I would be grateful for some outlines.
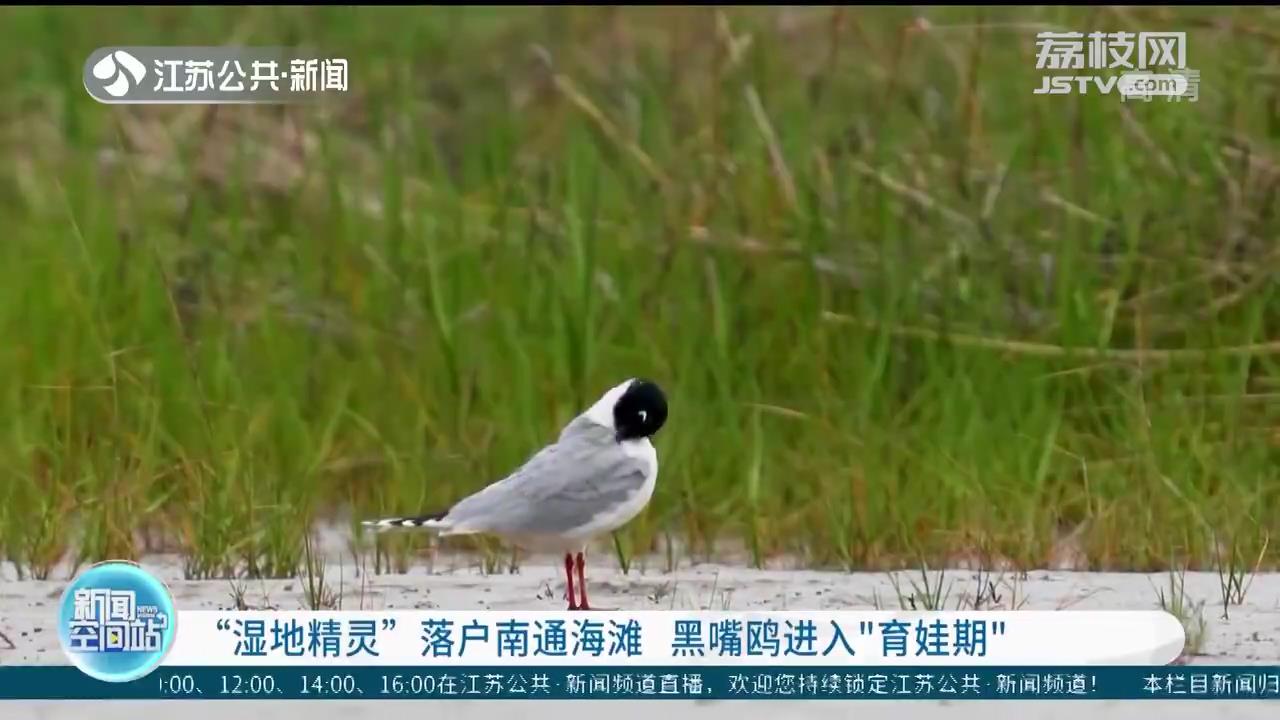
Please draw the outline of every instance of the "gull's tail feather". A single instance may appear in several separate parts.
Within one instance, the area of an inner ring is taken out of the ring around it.
[[[423,528],[434,529],[444,529],[448,526],[441,523],[448,511],[443,511],[432,514],[412,517],[392,517],[375,520],[363,521],[362,525],[367,528],[371,528],[379,532],[390,530]]]

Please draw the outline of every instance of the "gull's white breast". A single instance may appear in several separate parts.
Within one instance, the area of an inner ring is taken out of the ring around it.
[[[573,530],[571,534],[575,537],[586,539],[609,533],[621,527],[636,517],[650,501],[655,486],[658,473],[658,462],[655,448],[647,437],[638,439],[625,440],[620,443],[623,451],[628,457],[640,461],[644,466],[644,483],[621,503],[601,511],[583,525]]]

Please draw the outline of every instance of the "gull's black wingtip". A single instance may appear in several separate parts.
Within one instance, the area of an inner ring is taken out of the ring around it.
[[[447,510],[430,514],[411,517],[392,517],[375,520],[363,521],[362,526],[378,530],[409,529],[427,527],[441,520],[448,514]]]

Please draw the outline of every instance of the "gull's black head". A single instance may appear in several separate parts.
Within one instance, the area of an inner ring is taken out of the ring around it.
[[[619,441],[653,436],[661,429],[667,419],[668,409],[664,392],[654,383],[644,379],[634,379],[615,403],[613,409],[613,417],[616,436]]]

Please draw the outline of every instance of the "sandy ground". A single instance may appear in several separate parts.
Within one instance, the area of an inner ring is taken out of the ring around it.
[[[592,605],[611,608],[802,609],[897,608],[898,593],[889,574],[745,569],[719,565],[685,565],[672,572],[633,569],[624,575],[610,558],[587,568]],[[855,712],[860,718],[901,717],[997,718],[1004,717],[1077,718],[1083,711],[1106,717],[1223,718],[1275,717],[1277,702],[1148,701],[1127,703],[1093,701],[1027,702],[814,702],[774,701],[762,703],[665,701],[661,712],[710,720],[765,714],[778,718],[844,718]],[[415,567],[405,574],[375,575],[357,572],[352,562],[328,567],[326,581],[342,596],[342,608],[553,609],[563,608],[560,569],[549,560],[529,559],[518,572],[486,575],[464,557],[451,566]],[[485,718],[520,710],[535,718],[588,719],[606,711],[613,719],[652,717],[653,705],[644,702],[552,701],[487,703],[471,701],[397,701],[392,707],[380,702],[237,702],[232,705],[186,701],[181,710],[189,720],[220,717],[233,710],[252,718],[301,717],[304,713],[312,720],[373,718],[389,711],[439,713],[451,718]],[[1229,619],[1223,619],[1219,576],[1213,573],[1187,573],[1184,580],[1187,598],[1204,604],[1206,631],[1200,654],[1188,660],[1196,664],[1280,664],[1280,573],[1254,577],[1243,605],[1230,607]],[[993,584],[999,606],[1027,609],[1148,609],[1156,607],[1158,591],[1169,592],[1169,574],[1036,572],[985,576],[980,585]],[[65,573],[50,581],[17,581],[10,566],[0,572],[0,631],[15,644],[11,650],[0,638],[0,664],[63,664],[53,624],[53,610],[66,584]],[[177,557],[157,556],[142,564],[167,582],[180,609],[215,609],[232,607],[234,594],[231,581],[185,581]],[[252,607],[302,608],[307,603],[299,579],[246,581],[241,589],[244,602]],[[0,718],[82,718],[80,703],[0,703]],[[948,609],[972,599],[980,584],[973,571],[951,570],[944,577]],[[133,718],[151,703],[115,702],[93,708],[94,718]],[[918,572],[897,574],[899,588],[908,593],[921,579]]]

